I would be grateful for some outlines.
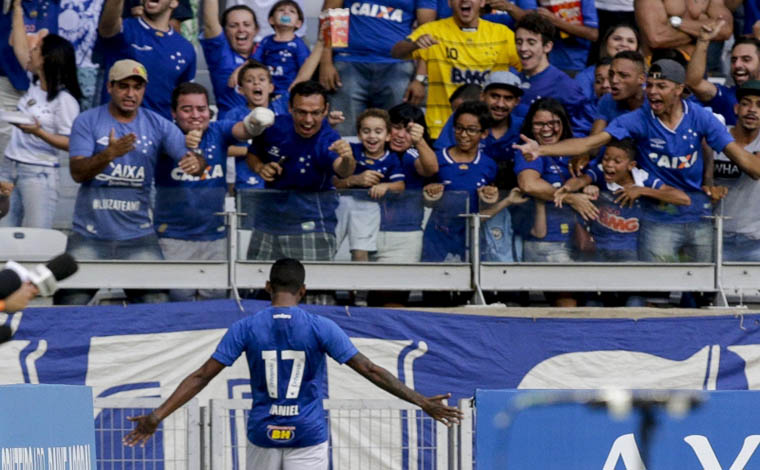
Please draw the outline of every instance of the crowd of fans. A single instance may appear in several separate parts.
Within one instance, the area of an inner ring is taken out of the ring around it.
[[[67,6],[61,0],[3,0],[0,25],[0,197],[7,206],[1,225],[52,228],[58,197],[58,167],[64,157],[79,188],[67,250],[80,259],[225,259],[225,230],[221,213],[227,192],[237,191],[251,236],[247,258],[265,260],[289,257],[309,261],[331,261],[345,238],[354,261],[465,261],[468,257],[466,212],[483,214],[482,260],[503,262],[642,261],[711,261],[714,235],[709,217],[723,199],[726,260],[760,261],[760,227],[753,197],[760,187],[760,67],[760,8],[755,0],[710,0],[696,4],[682,0],[394,0],[324,0],[324,9],[348,8],[348,46],[333,46],[328,24],[322,26],[311,49],[302,39],[305,17],[301,2],[292,0],[205,0],[199,4],[200,42],[213,90],[193,82],[197,65],[195,46],[175,28],[194,14],[185,0],[90,0],[89,11],[97,11],[97,39],[88,46],[65,38],[76,28],[60,26]],[[99,65],[103,80],[85,84],[83,56]],[[93,292],[65,291],[57,299],[62,304],[86,303]],[[170,292],[173,300],[222,296],[223,292]],[[137,301],[165,301],[166,292],[128,292]],[[729,69],[725,82],[708,79],[709,72]],[[720,53],[724,41],[733,41],[725,68]],[[574,304],[571,294],[559,294],[557,305]]]

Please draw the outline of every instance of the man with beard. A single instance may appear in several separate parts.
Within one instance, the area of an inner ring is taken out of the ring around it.
[[[141,17],[122,19],[123,0],[106,0],[98,29],[106,55],[105,61],[107,69],[119,59],[133,59],[143,64],[152,78],[145,91],[144,107],[158,113],[171,121],[171,97],[173,89],[180,83],[193,80],[196,70],[196,57],[193,45],[170,26],[171,12],[178,4],[178,0],[143,0],[143,12]],[[108,101],[108,93],[104,88],[103,101]]]
[[[735,42],[731,52],[730,71],[735,86],[729,87],[712,83],[704,77],[707,59],[707,52],[710,42],[715,39],[721,29],[724,19],[714,23],[702,26],[699,37],[690,62],[687,68],[686,84],[703,104],[724,117],[727,124],[732,125],[736,124],[736,116],[734,109],[737,103],[736,91],[741,85],[750,80],[756,80],[760,78],[760,41],[753,38],[740,38]]]
[[[728,186],[729,190],[724,200],[723,215],[727,217],[724,223],[724,261],[760,261],[760,219],[758,215],[760,200],[760,184],[755,177],[742,171],[722,153],[716,155],[716,183]],[[737,144],[756,155],[760,150],[760,80],[749,80],[735,90],[738,102],[735,106],[737,124],[729,129]]]
[[[639,109],[614,119],[603,132],[580,139],[569,139],[552,145],[540,146],[534,141],[525,138],[526,144],[517,146],[528,160],[545,155],[580,155],[607,144],[611,139],[632,138],[636,141],[638,166],[659,178],[666,184],[685,191],[691,197],[692,205],[685,206],[645,204],[641,224],[639,243],[639,258],[644,261],[668,262],[678,260],[679,251],[684,250],[691,261],[708,262],[712,259],[712,225],[703,218],[711,213],[712,203],[702,190],[704,162],[702,154],[702,138],[712,148],[723,153],[753,178],[760,177],[760,160],[737,144],[722,124],[711,112],[682,99],[685,71],[681,65],[669,59],[662,59],[653,64],[648,74],[646,91],[648,101]]]

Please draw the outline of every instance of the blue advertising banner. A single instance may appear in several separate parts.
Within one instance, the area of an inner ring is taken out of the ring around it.
[[[760,468],[760,457],[753,457],[760,441],[760,395],[755,392],[741,391],[723,391],[703,392],[693,405],[675,412],[657,401],[643,400],[628,413],[617,419],[591,395],[589,401],[573,393],[539,391],[479,390],[476,394],[477,421],[476,430],[476,459],[479,470],[537,468],[545,470],[617,470],[644,470],[700,469],[709,470],[751,470]]]
[[[62,385],[34,385],[22,384],[0,386],[0,460],[0,468],[19,470],[89,470],[95,468],[95,440],[92,393],[89,387]]]

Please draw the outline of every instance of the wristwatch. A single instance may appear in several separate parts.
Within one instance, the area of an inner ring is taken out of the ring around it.
[[[678,16],[670,16],[669,18],[669,22],[672,27],[676,29],[679,29],[682,24],[682,18]]]
[[[415,74],[414,80],[420,82],[424,85],[427,86],[428,84],[428,75],[418,74],[416,76]]]

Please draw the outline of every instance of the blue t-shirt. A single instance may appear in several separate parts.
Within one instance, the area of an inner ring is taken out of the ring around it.
[[[586,99],[589,100],[596,99],[594,90],[595,78],[596,65],[591,65],[576,74],[573,78],[579,85]]]
[[[254,139],[249,151],[258,157],[263,163],[278,162],[283,168],[282,174],[273,181],[265,183],[265,188],[280,190],[259,195],[264,199],[258,207],[264,207],[268,210],[257,212],[254,224],[255,228],[273,234],[298,234],[314,232],[334,233],[337,221],[335,213],[338,203],[338,199],[332,181],[334,173],[333,164],[338,157],[337,153],[327,149],[340,138],[339,134],[323,121],[320,130],[311,138],[303,138],[294,131],[293,119],[289,114],[276,117],[274,125]]]
[[[516,21],[510,14],[505,11],[499,10],[492,10],[492,12],[488,14],[482,15],[483,19],[497,23],[503,24],[513,30],[515,29]],[[508,0],[512,3],[524,10],[535,10],[538,6],[535,0]],[[452,12],[448,6],[447,0],[444,2],[449,11],[448,16],[452,16]]]
[[[260,176],[253,171],[248,164],[245,157],[239,157],[235,159],[235,188],[240,189],[259,189],[264,188],[264,183]],[[288,101],[287,96],[280,96],[270,102],[269,107],[277,116],[284,114],[288,114]],[[236,122],[242,121],[252,110],[245,105],[235,107],[227,112],[226,119]],[[244,143],[237,142],[237,145],[248,146]]]
[[[642,209],[641,201],[649,198],[640,198],[634,201],[633,207],[622,206],[614,202],[619,195],[614,192],[622,188],[616,184],[609,184],[605,181],[603,168],[601,163],[587,169],[584,173],[591,177],[593,183],[600,187],[600,195],[595,204],[599,209],[599,217],[591,222],[590,231],[595,241],[597,248],[612,251],[638,251],[638,234]],[[634,182],[636,186],[658,189],[663,185],[662,181],[639,168],[632,169]]]
[[[129,123],[118,122],[111,115],[106,104],[83,112],[74,121],[70,137],[69,155],[89,158],[103,151],[108,146],[110,133],[113,128],[117,138],[133,132],[137,137],[134,150],[114,160],[95,178],[81,183],[77,195],[73,220],[74,231],[88,238],[107,240],[127,240],[145,236],[155,233],[149,212],[151,187],[157,162],[161,157],[178,161],[186,154],[185,137],[177,126],[152,111],[140,108],[135,118]]]
[[[515,155],[515,166],[514,170],[517,175],[523,171],[533,170],[539,173],[541,178],[557,189],[572,177],[569,170],[570,157],[542,157],[530,162],[526,161],[522,153],[518,151]],[[565,205],[561,208],[556,207],[551,201],[546,201],[546,217],[547,233],[544,238],[536,238],[531,235],[526,236],[526,240],[553,242],[565,242],[569,241],[576,219],[574,210]]]
[[[171,120],[171,96],[174,89],[180,83],[193,80],[196,72],[196,55],[193,45],[172,28],[167,32],[154,29],[141,18],[128,18],[123,20],[121,32],[110,38],[100,38],[105,51],[106,72],[117,60],[130,59],[138,61],[145,67],[148,73],[148,81],[142,106],[156,112]],[[110,98],[104,83],[102,99],[105,104]],[[106,83],[108,78],[106,73]]]
[[[738,101],[736,95],[736,86],[729,87],[723,86],[725,85],[716,84],[717,93],[712,99],[706,102],[700,102],[703,106],[708,107],[715,113],[723,116],[727,125],[736,125],[736,115],[734,111],[734,107]]]
[[[398,159],[404,174],[405,186],[405,191],[398,193],[388,193],[380,202],[381,214],[380,231],[399,232],[405,232],[421,230],[424,211],[422,195],[421,191],[427,181],[416,171],[415,162],[419,157],[419,153],[415,148],[410,148],[401,155],[391,152],[392,157]]]
[[[546,69],[530,78],[515,70],[512,71],[519,74],[522,83],[521,87],[524,93],[519,103],[511,113],[513,119],[523,121],[526,116],[531,104],[538,99],[550,97],[556,99],[562,103],[570,118],[573,132],[576,137],[582,137],[589,134],[592,124],[592,116],[588,116],[585,107],[586,99],[580,85],[554,65],[549,65]]]
[[[568,70],[579,71],[585,68],[588,54],[591,47],[592,42],[573,35],[562,35],[558,34],[553,41],[554,46],[549,54],[549,60],[551,64],[562,70]],[[581,13],[583,25],[592,28],[598,28],[598,19],[597,12],[594,0],[580,0]]]
[[[322,402],[327,396],[326,378],[327,374],[326,354],[342,364],[354,357],[358,351],[344,331],[330,319],[306,312],[297,306],[289,307],[270,307],[234,323],[224,335],[212,357],[226,366],[231,366],[244,351],[249,370],[253,405],[248,417],[247,435],[251,443],[261,447],[304,447],[316,445],[327,440],[326,419]]]
[[[412,26],[416,19],[416,10],[421,8],[434,10],[436,6],[436,0],[390,0],[372,1],[344,0],[343,6],[350,11],[349,25],[348,48],[334,48],[334,60],[369,63],[395,63],[400,61],[389,56],[391,49],[397,42],[405,39],[412,31]]]
[[[233,108],[240,106],[246,106],[246,98],[237,92],[235,88],[228,86],[228,81],[231,74],[248,59],[234,51],[227,40],[226,36],[223,32],[213,38],[199,38],[208,68],[215,98],[219,113],[218,119],[232,119],[226,116],[227,112]]]
[[[496,162],[480,150],[473,161],[468,163],[455,162],[450,156],[448,148],[436,151],[439,167],[439,171],[435,178],[444,185],[444,196],[435,204],[423,236],[423,246],[422,261],[438,262],[442,261],[465,260],[467,220],[459,214],[478,212],[478,188],[494,182],[498,169]]]
[[[154,226],[159,237],[163,237],[187,240],[216,240],[224,237],[226,233],[223,216],[215,214],[224,211],[224,199],[227,191],[226,176],[227,147],[238,142],[232,135],[232,129],[236,122],[224,120],[211,122],[204,133],[198,148],[206,161],[207,166],[202,176],[192,176],[179,169],[177,162],[165,158],[159,159],[156,169],[156,193]]]
[[[274,95],[280,95],[287,92],[291,84],[296,77],[300,68],[309,56],[310,52],[309,48],[301,38],[296,37],[291,41],[284,42],[276,41],[274,34],[264,38],[260,43],[254,54],[254,59],[258,60],[269,67],[275,89],[274,90]]]
[[[0,13],[0,76],[6,76],[16,90],[23,91],[29,88],[30,83],[28,74],[19,63],[12,48],[9,44],[9,40],[12,27],[13,8],[6,14]],[[25,0],[20,3],[24,12],[23,19],[28,34],[36,33],[42,29],[46,29],[51,33],[58,34],[58,18],[60,6],[60,0]]]
[[[599,103],[597,109],[597,113],[594,118],[596,120],[603,120],[610,123],[616,118],[625,114],[631,112],[626,103],[625,100],[619,101],[615,101],[610,93],[606,93],[599,99]],[[643,104],[648,104],[648,100],[645,95]]]
[[[519,135],[523,121],[521,119],[511,119],[510,126],[505,134],[496,139],[490,130],[486,138],[481,140],[479,145],[481,150],[485,150],[486,154],[498,162],[505,161],[510,161],[513,159],[514,151],[511,144],[521,142]],[[434,144],[434,149],[438,150],[450,147],[456,144],[453,126],[453,113],[446,122]]]
[[[363,147],[361,143],[351,143],[351,148],[356,162],[356,166],[353,174],[356,175],[368,170],[380,172],[383,176],[380,182],[385,182],[404,181],[405,175],[402,169],[400,160],[388,150],[380,158],[374,159],[366,156]]]
[[[744,12],[744,28],[743,35],[751,35],[753,32],[753,27],[756,22],[760,20],[760,4],[755,0],[746,0],[743,2]]]
[[[697,221],[703,216],[710,214],[711,206],[706,195],[702,198],[703,162],[701,142],[704,137],[709,146],[720,153],[733,139],[723,124],[709,111],[698,105],[682,100],[683,117],[675,131],[665,127],[652,111],[647,102],[639,109],[616,118],[604,130],[616,139],[632,138],[636,141],[638,166],[663,181],[663,183],[694,195],[690,206],[677,206],[656,202],[652,204],[645,204],[652,210],[645,210],[644,219],[668,223],[681,223]]]

